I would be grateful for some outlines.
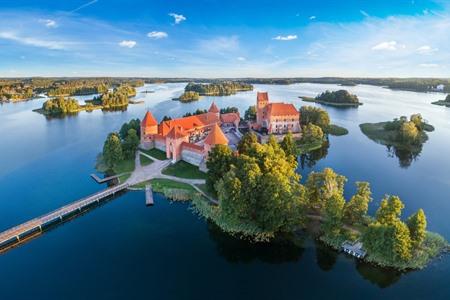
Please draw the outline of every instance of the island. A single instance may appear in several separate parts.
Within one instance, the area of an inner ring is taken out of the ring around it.
[[[450,107],[450,93],[444,100],[440,100],[433,102],[432,103],[432,104],[437,105],[443,106]]]
[[[346,178],[327,167],[323,171],[310,173],[304,185],[300,181],[300,175],[296,173],[297,163],[295,157],[289,154],[293,151],[285,148],[285,143],[278,144],[273,137],[265,144],[260,144],[252,133],[248,133],[241,139],[236,153],[225,145],[218,145],[211,150],[207,163],[206,189],[217,199],[217,205],[210,205],[199,197],[194,196],[193,202],[196,213],[213,222],[224,231],[236,237],[261,242],[270,241],[281,235],[291,235],[293,239],[312,228],[318,240],[337,250],[345,250],[348,245],[357,246],[359,250],[357,258],[384,267],[389,267],[401,270],[422,269],[435,257],[449,248],[444,238],[437,234],[426,231],[427,219],[423,210],[419,209],[405,220],[400,217],[404,204],[398,196],[388,195],[383,198],[374,216],[368,215],[368,208],[372,200],[369,182],[356,182],[356,193],[351,197],[345,200],[344,193]]]
[[[179,101],[185,103],[196,101],[200,99],[200,96],[198,92],[190,91],[185,91],[184,93],[177,98],[173,98],[172,100]]]
[[[253,85],[247,83],[236,81],[222,81],[220,82],[210,83],[206,84],[189,82],[185,88],[185,92],[189,92],[189,91],[198,93],[201,96],[227,96],[235,94],[241,91],[253,91]]]
[[[45,101],[40,109],[35,109],[34,111],[45,115],[49,117],[59,117],[76,114],[81,111],[91,111],[99,109],[108,110],[126,109],[129,103],[129,98],[137,94],[133,86],[123,85],[111,91],[107,91],[101,95],[93,98],[92,100],[86,100],[86,105],[80,105],[78,101],[72,98],[67,98],[63,96],[59,96]],[[131,102],[137,104],[141,102]]]
[[[325,105],[340,107],[357,107],[362,104],[359,100],[357,96],[352,94],[345,90],[340,90],[331,92],[327,90],[323,93],[313,98],[313,97],[300,96],[301,99],[306,102],[312,102],[319,103]]]
[[[366,123],[360,124],[361,131],[370,139],[380,144],[387,146],[389,152],[398,157],[400,161],[400,166],[404,167],[408,167],[412,161],[416,159],[422,151],[423,145],[428,139],[427,132],[431,132],[434,131],[434,127],[425,121],[420,114],[412,114],[409,119],[404,116],[397,118],[392,121],[373,123]]]

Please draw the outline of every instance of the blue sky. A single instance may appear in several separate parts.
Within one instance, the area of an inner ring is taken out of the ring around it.
[[[0,0],[0,77],[29,76],[112,76],[217,77],[349,76],[450,77],[450,1],[410,0],[291,1],[183,0],[67,0],[63,1],[45,0]]]

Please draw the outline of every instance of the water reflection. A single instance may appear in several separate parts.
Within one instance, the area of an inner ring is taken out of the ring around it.
[[[385,288],[390,286],[398,281],[401,277],[402,273],[392,269],[387,269],[374,266],[365,262],[357,261],[356,264],[356,268],[359,274],[365,279],[376,285],[381,288]]]
[[[329,140],[325,140],[327,141],[324,141],[323,145],[320,149],[314,150],[305,154],[300,155],[299,158],[299,165],[302,170],[306,168],[311,168],[320,160],[324,158],[328,155],[328,150],[330,146]]]
[[[220,256],[224,257],[229,263],[248,263],[259,260],[263,262],[274,264],[289,262],[295,262],[300,260],[304,251],[303,243],[304,239],[302,237],[294,239],[284,236],[279,237],[270,243],[255,243],[237,238],[225,233],[216,225],[208,221],[208,228],[209,236],[216,244],[216,248]]]
[[[423,145],[418,146],[413,150],[408,150],[399,148],[395,146],[391,146],[389,145],[385,147],[387,147],[388,157],[397,157],[399,161],[399,166],[402,168],[408,168],[412,163],[412,162],[417,160],[418,159],[423,148]]]
[[[336,251],[325,245],[321,242],[319,240],[315,239],[316,259],[318,265],[320,269],[326,272],[327,272],[333,269],[333,268],[336,263],[339,253]]]

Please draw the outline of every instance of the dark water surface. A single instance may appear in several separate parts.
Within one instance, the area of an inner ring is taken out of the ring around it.
[[[252,299],[347,298],[351,299],[450,298],[450,260],[448,256],[435,261],[424,270],[404,274],[372,267],[325,248],[308,237],[294,243],[278,241],[268,245],[253,245],[229,237],[191,213],[189,204],[171,203],[157,194],[154,207],[145,207],[143,192],[129,192],[82,216],[0,256],[0,299],[110,299],[114,298],[145,299]],[[181,93],[184,83],[145,86],[157,92],[150,94],[138,94],[137,98],[145,100],[145,104],[130,105],[126,112],[84,112],[72,117],[50,120],[30,110],[40,107],[44,99],[0,106],[0,231],[104,188],[88,177],[94,169],[95,159],[108,132],[119,129],[122,123],[136,117],[142,118],[146,109],[150,109],[159,120],[165,115],[178,116],[198,108],[208,108],[213,98],[220,107],[237,106],[241,112],[254,103],[256,90],[267,90],[273,100],[292,102],[297,106],[303,105],[297,95],[313,96],[327,89],[341,89],[336,85],[300,84],[285,86],[257,85],[255,90],[228,97],[205,97],[199,102],[184,104],[169,100]],[[303,168],[299,168],[302,175],[329,166],[348,177],[346,193],[348,198],[354,191],[354,181],[361,180],[371,181],[374,198],[371,208],[372,214],[385,193],[399,195],[405,203],[404,218],[421,207],[426,211],[430,230],[441,233],[446,239],[450,239],[450,160],[447,155],[450,144],[450,109],[429,104],[444,95],[396,91],[370,86],[345,87],[359,96],[364,105],[356,109],[327,108],[334,122],[349,129],[350,134],[343,137],[332,137],[328,148],[302,158]],[[358,125],[364,122],[379,122],[419,112],[436,127],[419,156],[412,159],[371,141],[360,132]]]

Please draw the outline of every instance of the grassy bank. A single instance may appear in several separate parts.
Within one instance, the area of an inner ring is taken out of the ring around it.
[[[174,164],[169,166],[162,171],[163,174],[182,178],[191,179],[206,179],[206,173],[200,171],[198,167],[181,160]]]
[[[144,155],[140,154],[140,162],[142,166],[146,166],[151,164],[152,162],[153,164],[153,160],[148,157]]]
[[[140,148],[139,150],[144,153],[153,157],[159,160],[165,160],[167,159],[166,154],[165,152],[158,149],[154,148],[147,150]]]
[[[298,140],[297,143],[297,154],[299,155],[307,153],[318,149],[322,148],[324,141],[322,140],[312,143],[304,144],[301,144]]]
[[[442,100],[437,100],[439,101],[432,102],[432,104],[441,106],[450,107],[450,101]]]
[[[192,200],[194,196],[199,193],[190,185],[185,183],[178,182],[168,179],[161,179],[158,178],[140,183],[131,187],[134,189],[145,189],[146,185],[151,184],[153,192],[162,193],[166,197],[172,200],[183,201]]]
[[[132,159],[122,160],[113,167],[114,174],[119,174],[126,173],[119,177],[119,181],[122,183],[126,181],[131,175],[135,168],[135,160],[134,158]]]

